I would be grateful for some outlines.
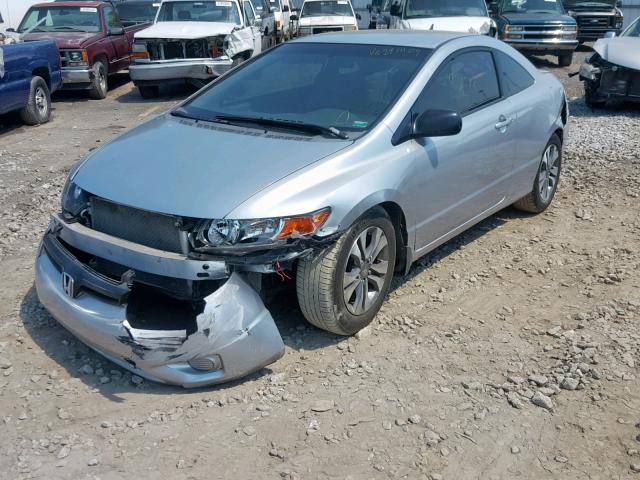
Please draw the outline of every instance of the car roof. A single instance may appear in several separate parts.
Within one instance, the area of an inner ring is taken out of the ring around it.
[[[382,45],[412,47],[434,49],[451,40],[472,35],[467,33],[449,32],[421,31],[399,30],[363,30],[355,32],[342,32],[318,34],[300,38],[295,40],[296,43],[332,43],[351,44]]]
[[[77,7],[81,6],[90,7],[97,7],[105,3],[111,3],[111,2],[84,0],[70,0],[62,1],[58,0],[54,2],[41,3],[33,5],[35,7],[44,7],[48,6],[63,7]]]

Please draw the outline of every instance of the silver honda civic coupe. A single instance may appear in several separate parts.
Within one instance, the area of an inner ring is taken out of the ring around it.
[[[564,89],[552,74],[536,70],[527,59],[502,42],[483,36],[451,33],[374,31],[320,35],[286,43],[241,65],[168,112],[125,133],[74,165],[64,189],[60,214],[53,215],[36,260],[36,287],[41,302],[60,323],[84,342],[119,365],[151,380],[191,387],[222,382],[245,375],[277,360],[285,353],[282,338],[263,299],[282,282],[295,288],[301,311],[311,324],[339,335],[353,334],[372,322],[390,288],[393,275],[405,273],[415,260],[508,204],[536,214],[550,205],[559,181],[568,110]]]

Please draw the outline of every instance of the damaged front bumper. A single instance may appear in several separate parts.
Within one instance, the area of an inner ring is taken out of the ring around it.
[[[192,80],[207,81],[219,77],[233,67],[233,62],[227,55],[213,59],[189,59],[157,60],[146,62],[141,62],[134,64],[129,67],[129,73],[132,80],[136,85],[141,84],[149,85],[156,84],[171,80]]]
[[[224,382],[245,376],[279,359],[284,353],[284,344],[272,317],[243,273],[234,272],[212,293],[204,298],[203,304],[193,319],[172,319],[169,328],[151,318],[142,318],[132,309],[131,288],[137,273],[144,269],[150,274],[171,273],[174,277],[191,278],[205,270],[216,278],[224,274],[214,263],[182,258],[175,254],[159,251],[120,240],[76,224],[65,226],[55,218],[45,236],[36,261],[36,288],[40,301],[56,320],[86,344],[120,366],[150,380],[187,387],[196,387]],[[119,279],[105,276],[78,259],[67,245],[84,243],[105,254],[109,252],[119,258],[127,258],[130,269]],[[105,243],[87,241],[97,238]]]
[[[601,61],[592,63],[582,63],[579,73],[579,78],[585,82],[585,86],[591,96],[592,101],[599,101],[616,100],[640,102],[640,71],[616,65]]]

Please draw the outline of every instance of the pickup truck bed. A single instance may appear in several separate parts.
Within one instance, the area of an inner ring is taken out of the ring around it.
[[[59,53],[55,42],[51,40],[5,45],[0,45],[0,114],[18,110],[24,122],[33,125],[43,123],[49,120],[51,111],[50,94],[61,87],[62,81]]]

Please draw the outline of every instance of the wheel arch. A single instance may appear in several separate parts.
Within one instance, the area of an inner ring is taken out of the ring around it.
[[[39,66],[41,67],[37,67],[33,68],[32,73],[32,77],[34,76],[38,76],[42,78],[45,82],[46,83],[48,88],[51,89],[51,80],[50,73],[48,67],[44,66]]]

